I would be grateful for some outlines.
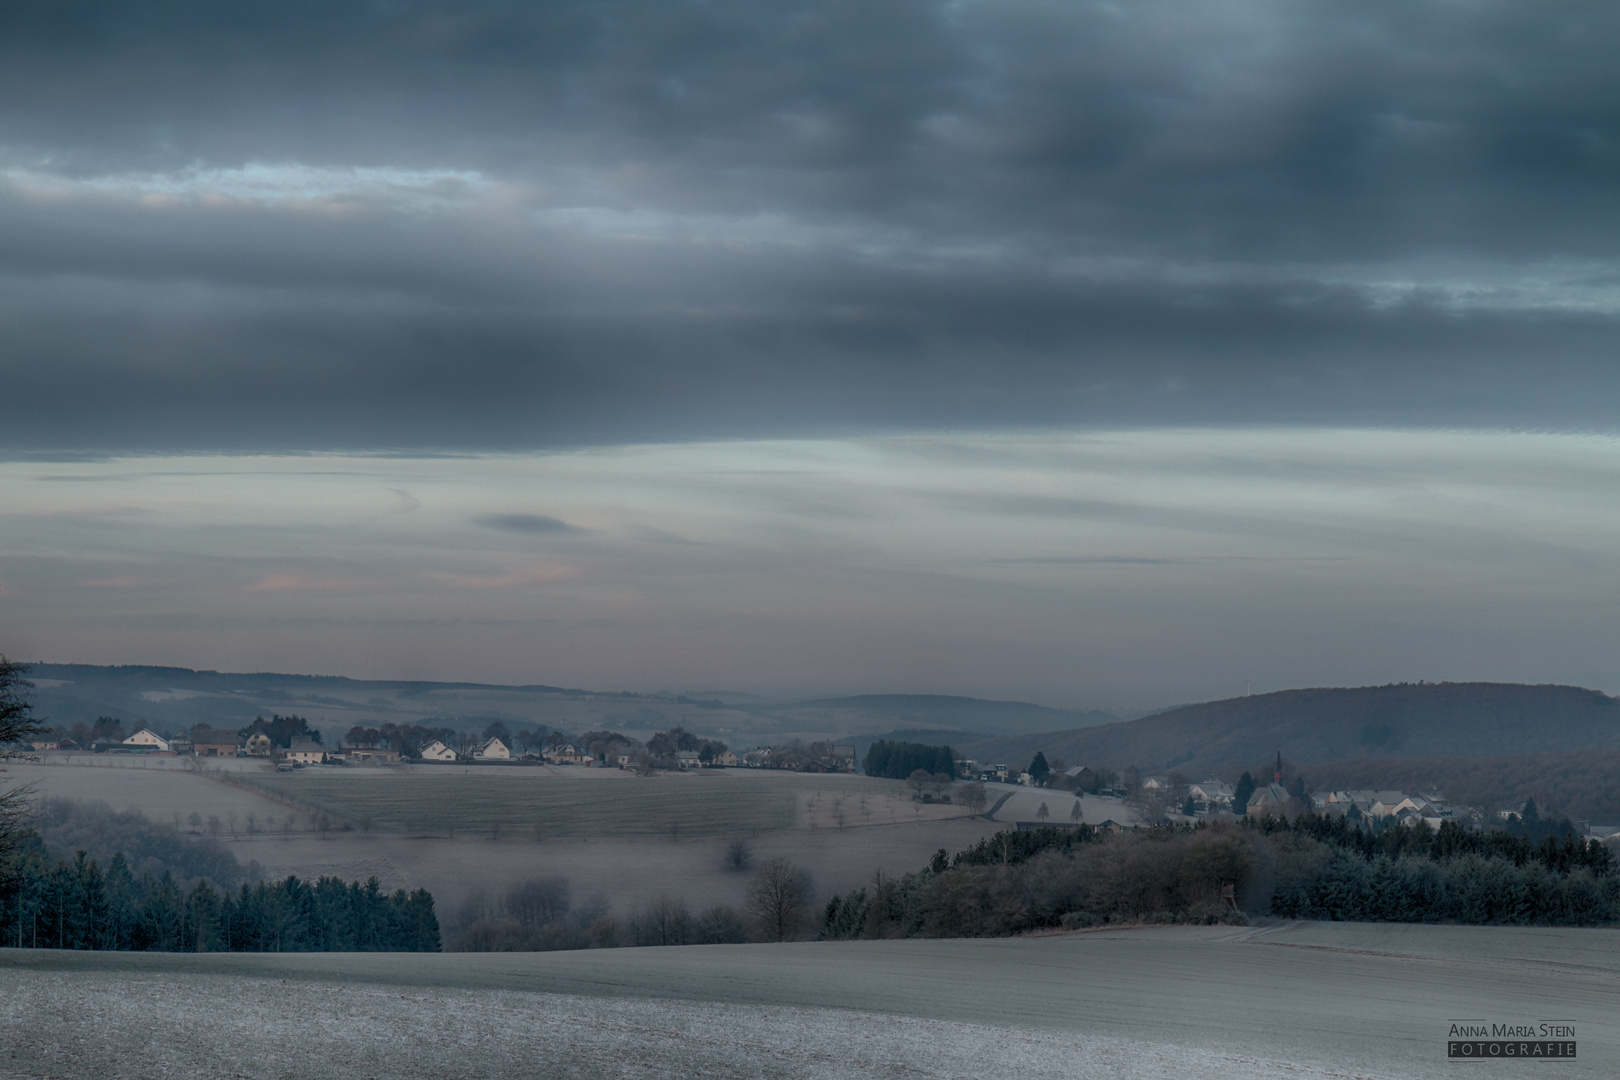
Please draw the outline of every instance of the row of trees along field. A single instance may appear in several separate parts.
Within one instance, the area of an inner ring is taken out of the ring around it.
[[[0,902],[6,920],[0,942],[21,947],[105,950],[283,952],[332,951],[439,951],[440,933],[432,896],[426,891],[384,893],[375,878],[362,885],[327,876],[311,884],[294,877],[273,883],[245,884],[236,892],[218,890],[204,878],[186,887],[170,872],[134,877],[123,854],[115,855],[105,870],[81,852],[76,859],[50,863],[37,837],[8,869],[6,894]]]
[[[1321,919],[1531,925],[1609,925],[1620,922],[1620,880],[1611,851],[1600,842],[1581,840],[1565,822],[1538,840],[1502,831],[1474,833],[1448,821],[1437,832],[1425,826],[1359,827],[1341,818],[1304,815],[1290,822],[1269,818],[1239,825],[1202,823],[1117,834],[1100,833],[1088,827],[1000,833],[951,858],[942,848],[928,868],[894,879],[878,874],[870,885],[830,899],[822,913],[823,938],[998,936],[1039,929],[1127,922],[1242,922],[1246,912]]]
[[[955,754],[951,747],[898,741],[876,740],[870,747],[865,758],[864,771],[867,776],[905,780],[917,771],[952,779],[956,777]]]

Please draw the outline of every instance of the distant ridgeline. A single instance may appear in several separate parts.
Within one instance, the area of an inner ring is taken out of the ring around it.
[[[1178,826],[1116,835],[1089,827],[1002,832],[951,858],[942,848],[928,868],[896,879],[878,875],[871,885],[831,898],[823,911],[821,936],[828,939],[999,936],[1046,928],[1077,928],[1114,923],[1244,922],[1246,913],[1335,920],[1533,925],[1612,925],[1620,922],[1620,877],[1611,851],[1599,841],[1582,841],[1568,821],[1541,823],[1532,830],[1471,832],[1447,821],[1437,832],[1423,824],[1358,827],[1344,819],[1303,815],[1291,822],[1268,818],[1259,824]]]
[[[1072,763],[1149,771],[1179,771],[1193,779],[1251,768],[1277,754],[1297,766],[1321,765],[1321,778],[1307,769],[1312,785],[1393,787],[1395,762],[1412,761],[1421,786],[1443,785],[1452,801],[1482,800],[1525,768],[1542,773],[1530,790],[1503,790],[1496,796],[1516,805],[1529,795],[1584,817],[1606,813],[1614,800],[1599,798],[1589,784],[1573,787],[1559,776],[1570,762],[1556,757],[1597,751],[1620,758],[1620,700],[1592,690],[1569,686],[1471,683],[1415,683],[1373,687],[1290,690],[1185,706],[1127,722],[962,743],[957,749],[980,761],[1028,761],[1038,749]],[[1466,767],[1447,768],[1445,761],[1472,759]],[[1539,760],[1509,761],[1532,754]],[[1471,800],[1458,793],[1469,787]]]
[[[928,773],[956,778],[955,755],[952,747],[898,741],[876,740],[869,747],[864,763],[865,774],[874,777],[905,779],[918,769]]]
[[[181,838],[177,829],[103,806],[47,801],[37,818],[42,832],[30,834],[8,864],[0,865],[0,946],[145,951],[439,951],[440,931],[432,895],[425,891],[384,893],[375,878],[362,885],[328,877],[309,884],[293,876],[275,883],[259,883],[256,863],[244,870],[223,845]],[[66,843],[80,845],[72,859],[51,860],[47,846],[60,852]],[[105,869],[91,851],[107,858]]]

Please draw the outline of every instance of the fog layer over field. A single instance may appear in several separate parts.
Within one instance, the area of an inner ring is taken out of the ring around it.
[[[620,915],[665,895],[696,907],[740,904],[750,875],[725,867],[729,841],[746,838],[757,863],[783,856],[810,871],[819,899],[866,884],[879,868],[891,876],[920,868],[940,848],[958,852],[1019,818],[1033,820],[1042,801],[1056,820],[1068,821],[1073,796],[992,785],[992,805],[1012,792],[993,820],[970,816],[959,804],[915,804],[902,782],[854,776],[731,770],[644,778],[613,770],[432,766],[390,769],[311,770],[279,775],[247,760],[210,761],[205,772],[165,767],[177,760],[86,757],[77,765],[14,763],[7,770],[15,782],[35,784],[41,797],[105,802],[115,811],[131,810],[190,835],[216,837],[245,865],[257,862],[268,876],[378,878],[385,889],[425,887],[435,894],[442,920],[450,917],[467,894],[539,877],[565,877],[579,901],[598,894]],[[1117,801],[1085,797],[1086,820],[1135,821]],[[332,827],[317,827],[323,814]]]
[[[1517,1024],[1559,1019],[1575,1025],[1579,1057],[1553,1067],[1561,1078],[1612,1076],[1620,1057],[1620,955],[1610,931],[1280,923],[1258,928],[1154,928],[1018,939],[709,946],[535,954],[383,955],[134,955],[0,950],[0,1043],[14,1048],[0,1076],[143,1077],[204,1074],[255,1077],[874,1077],[1186,1077],[1190,1076],[1453,1077],[1445,1057],[1448,1020],[1461,1015]],[[1514,1064],[1470,1066],[1494,1077],[1523,1075]]]

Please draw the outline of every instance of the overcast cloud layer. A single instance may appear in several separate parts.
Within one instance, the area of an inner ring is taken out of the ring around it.
[[[119,4],[37,0],[0,6],[0,370],[8,402],[0,453],[252,448],[455,449],[959,427],[1284,423],[1612,430],[1619,405],[1620,7],[1596,4],[1326,2],[1136,3],[675,3],[417,4],[166,2]]]

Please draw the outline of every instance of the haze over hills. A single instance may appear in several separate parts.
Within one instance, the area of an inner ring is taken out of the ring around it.
[[[295,713],[335,735],[356,724],[432,722],[459,728],[479,728],[498,720],[511,726],[541,724],[575,733],[600,726],[628,732],[649,732],[677,725],[742,746],[804,738],[875,736],[898,730],[926,729],[949,741],[1114,722],[1120,718],[1110,713],[1061,710],[1028,703],[929,695],[872,695],[783,703],[719,691],[689,694],[598,691],[537,685],[360,680],[337,676],[199,671],[184,668],[36,663],[31,670],[37,714],[62,727],[106,715],[125,721],[126,729],[146,725],[173,731],[200,723],[238,729],[260,715]]]
[[[1299,764],[1370,759],[1446,758],[1570,752],[1594,748],[1620,749],[1620,701],[1597,691],[1569,686],[1478,683],[1417,683],[1373,687],[1288,690],[1181,707],[1131,721],[1072,730],[986,739],[959,748],[979,760],[1024,764],[1039,750],[1070,762],[1157,770],[1176,769],[1189,774],[1227,773],[1260,765],[1280,751],[1286,760]]]

